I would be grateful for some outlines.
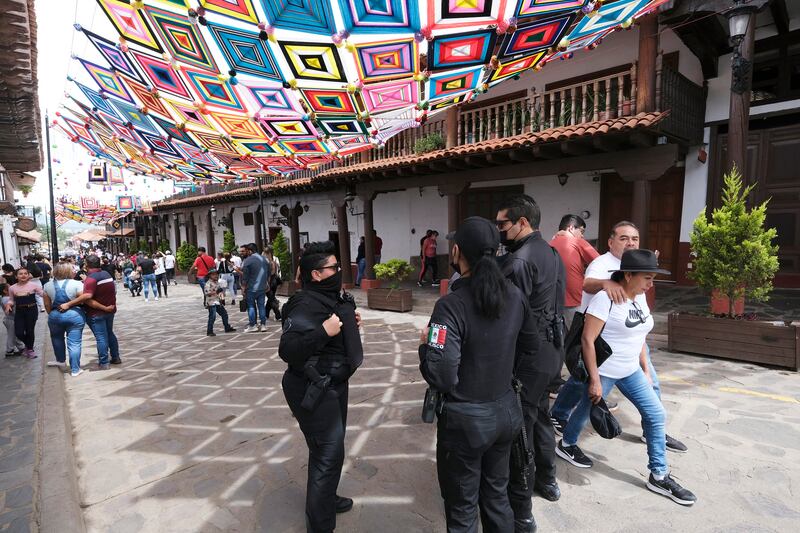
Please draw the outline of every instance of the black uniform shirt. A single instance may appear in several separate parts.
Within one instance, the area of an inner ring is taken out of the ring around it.
[[[314,355],[320,357],[316,367],[321,374],[329,374],[334,381],[345,381],[363,363],[363,351],[359,333],[355,318],[355,305],[352,301],[320,291],[302,290],[295,293],[283,308],[283,329],[279,346],[279,356],[289,364],[289,370],[297,374],[302,374],[307,360]],[[343,324],[341,332],[333,337],[329,337],[321,324],[330,317],[333,312],[340,317]]]
[[[559,255],[541,236],[538,230],[526,237],[513,243],[509,248],[509,253],[500,264],[505,275],[509,279],[527,295],[531,310],[539,320],[540,329],[554,318],[556,314],[562,314],[566,283],[566,277],[564,265]]]
[[[427,343],[420,346],[419,351],[421,372],[425,380],[435,389],[448,394],[450,399],[456,401],[482,402],[498,400],[511,389],[511,379],[516,357],[529,358],[535,351],[539,341],[536,326],[523,293],[507,281],[507,295],[498,320],[488,319],[478,314],[470,291],[471,277],[459,278],[452,286],[452,292],[437,301],[429,323],[430,331]]]

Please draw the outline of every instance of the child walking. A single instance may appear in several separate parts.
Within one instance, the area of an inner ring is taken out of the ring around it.
[[[225,290],[219,283],[219,272],[215,269],[210,269],[207,274],[205,288],[204,287],[205,304],[208,310],[207,336],[217,336],[212,330],[218,313],[222,319],[225,332],[237,331],[229,325],[227,312],[223,303],[220,299],[220,295],[223,295]]]
[[[9,313],[4,313],[3,323],[7,332],[5,357],[8,357],[21,355],[25,347],[23,342],[16,338],[14,322],[14,311],[13,310]],[[0,295],[2,295],[1,303],[4,309],[9,302],[10,299],[8,295],[9,284],[2,284],[0,287]]]

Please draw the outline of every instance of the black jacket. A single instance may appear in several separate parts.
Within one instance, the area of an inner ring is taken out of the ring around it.
[[[527,237],[508,246],[509,252],[501,261],[501,267],[505,275],[509,279],[527,295],[531,310],[538,320],[541,329],[563,313],[566,285],[566,277],[564,265],[559,255],[542,237],[540,231],[535,231]]]
[[[434,389],[447,394],[449,399],[456,401],[480,402],[495,401],[511,390],[511,380],[516,358],[520,358],[527,366],[535,355],[539,342],[536,326],[525,297],[520,290],[508,281],[506,299],[499,319],[494,320],[485,318],[477,313],[470,289],[472,278],[459,278],[452,286],[452,292],[438,300],[434,308],[429,325],[431,329],[427,343],[419,346],[420,370],[424,378]]]
[[[319,360],[315,365],[319,374],[329,374],[334,382],[342,382],[347,380],[363,362],[363,350],[355,316],[355,304],[351,296],[346,293],[335,298],[331,294],[310,290],[302,290],[295,293],[284,306],[282,312],[283,329],[279,347],[279,356],[289,364],[289,371],[297,375],[303,375],[303,370],[307,360],[313,356],[318,356]],[[321,324],[334,313],[339,316],[343,324],[341,332],[332,338],[328,336]]]

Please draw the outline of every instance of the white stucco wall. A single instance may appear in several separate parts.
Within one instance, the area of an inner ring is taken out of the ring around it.
[[[594,173],[571,173],[565,186],[560,186],[556,175],[488,182],[479,182],[472,184],[471,188],[490,187],[508,185],[524,185],[524,192],[535,199],[540,208],[542,215],[540,229],[544,238],[549,240],[558,230],[558,225],[562,217],[567,214],[579,214],[583,211],[589,211],[590,216],[586,221],[587,227],[585,237],[589,241],[598,237],[600,208],[600,181],[593,181]]]
[[[698,160],[699,147],[693,147],[688,151],[685,161],[685,171],[680,238],[680,242],[688,242],[694,219],[705,209],[706,203],[709,160],[704,164]],[[704,128],[704,139],[707,144],[710,134],[710,128]]]

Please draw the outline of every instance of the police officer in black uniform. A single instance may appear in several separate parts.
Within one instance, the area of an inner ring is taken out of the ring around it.
[[[445,507],[448,532],[478,532],[478,507],[484,532],[509,532],[513,530],[514,516],[508,500],[509,459],[512,442],[522,427],[522,410],[512,386],[512,373],[516,359],[524,359],[533,355],[538,344],[535,324],[524,294],[504,277],[495,259],[500,234],[490,220],[470,216],[455,232],[451,266],[462,275],[452,286],[452,292],[437,301],[428,328],[422,332],[419,352],[421,373],[431,388],[444,396],[444,404],[439,410],[437,433],[437,468],[440,487]]]
[[[528,361],[535,361],[534,365],[520,367],[517,377],[523,382],[523,410],[525,418],[525,428],[533,445],[535,469],[528,478],[527,487],[513,478],[509,485],[509,496],[515,517],[515,529],[518,533],[536,531],[536,523],[532,514],[532,489],[552,502],[560,499],[560,491],[556,479],[555,452],[555,435],[549,416],[549,396],[546,389],[549,383],[559,375],[563,359],[563,305],[565,294],[565,270],[559,255],[542,237],[538,230],[541,214],[537,203],[526,194],[510,199],[499,208],[496,223],[501,235],[501,241],[509,252],[501,260],[503,272],[528,298],[530,309],[536,320],[540,342],[537,357]]]
[[[289,366],[282,381],[285,398],[305,437],[309,450],[306,508],[307,531],[315,533],[332,532],[336,525],[336,513],[349,511],[353,505],[352,499],[341,497],[336,494],[344,459],[344,444],[348,402],[348,379],[363,362],[363,353],[352,296],[342,292],[341,267],[336,261],[334,244],[328,241],[309,245],[300,261],[300,272],[303,282],[303,289],[294,294],[283,308],[283,332],[280,340],[279,355]]]

